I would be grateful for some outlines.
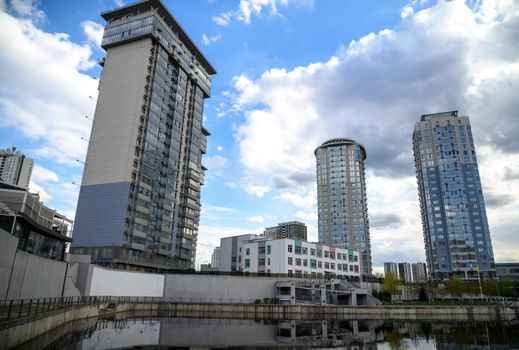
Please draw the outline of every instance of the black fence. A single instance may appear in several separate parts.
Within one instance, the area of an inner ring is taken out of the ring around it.
[[[253,304],[257,303],[257,299],[220,298],[182,297],[156,297],[134,296],[91,296],[87,297],[74,297],[52,298],[25,299],[15,300],[6,300],[0,301],[0,322],[4,322],[17,319],[51,312],[57,310],[61,310],[81,306],[96,305],[99,307],[102,303],[108,309],[115,309],[118,304],[125,303],[167,303],[198,304],[203,303],[218,304]]]

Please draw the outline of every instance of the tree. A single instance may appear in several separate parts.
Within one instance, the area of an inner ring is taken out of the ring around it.
[[[400,284],[400,282],[396,274],[392,272],[388,272],[385,276],[383,280],[383,287],[385,291],[389,293],[391,297],[391,301],[393,300],[393,296],[396,291],[397,291],[398,287]]]
[[[466,290],[466,286],[464,281],[460,278],[456,276],[452,276],[454,277],[450,277],[446,285],[451,295],[455,295],[459,297],[458,298],[462,299],[463,292]]]
[[[483,281],[482,288],[483,293],[488,296],[496,296],[497,294],[497,284],[495,280],[487,279]]]
[[[423,285],[421,285],[419,291],[418,296],[418,300],[421,301],[429,301],[428,296]]]
[[[503,279],[498,282],[499,291],[501,296],[510,297],[515,296],[516,292],[516,282],[512,280],[508,279]]]

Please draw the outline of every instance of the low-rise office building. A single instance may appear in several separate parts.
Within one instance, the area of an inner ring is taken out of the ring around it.
[[[260,235],[252,234],[244,234],[246,235],[241,235],[221,238],[220,243],[220,252],[219,267],[219,271],[226,272],[233,272],[242,271],[242,266],[241,253],[243,246],[244,242],[250,241],[261,237]]]
[[[68,219],[63,215],[45,206],[39,200],[39,196],[31,193],[24,188],[8,184],[4,182],[0,182],[0,227],[18,238],[18,249],[36,255],[56,260],[63,260],[67,243],[73,241],[70,237],[73,221]]]
[[[519,280],[519,262],[513,262],[509,263],[495,263],[497,275],[499,279],[512,279]]]
[[[318,243],[313,243],[290,239],[275,239],[261,238],[243,242],[241,249],[241,255],[242,269],[244,272],[259,273],[269,273],[305,276],[313,276],[317,277],[330,276],[348,276],[354,278],[360,278],[360,265],[359,252],[347,249],[331,247]]]

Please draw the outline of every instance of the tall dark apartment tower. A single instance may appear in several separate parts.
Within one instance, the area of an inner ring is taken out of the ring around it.
[[[366,158],[365,147],[353,140],[340,138],[330,140],[325,142],[315,150],[317,173],[318,225],[318,233],[319,241],[327,245],[353,250],[361,252],[361,272],[363,276],[370,276],[372,272],[372,264],[367,204],[364,162]]]
[[[204,169],[201,159],[206,150],[208,132],[202,125],[204,100],[210,96],[211,77],[215,70],[160,0],[146,0],[122,7],[100,14],[107,21],[101,46],[107,51],[99,84],[99,92],[78,203],[72,251],[76,253],[91,254],[93,262],[114,268],[153,271],[190,268],[194,267],[200,211],[200,191],[204,181]]]
[[[495,277],[496,273],[492,246],[473,139],[468,116],[459,116],[457,111],[423,115],[415,127],[413,135],[413,146],[420,203],[420,207],[428,270],[430,277],[436,280],[443,280],[455,275],[464,279],[477,279],[479,270],[483,277]]]

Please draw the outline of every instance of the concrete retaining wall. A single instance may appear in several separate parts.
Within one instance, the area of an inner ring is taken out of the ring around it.
[[[112,270],[94,266],[91,280],[91,284],[88,295],[95,296],[137,296],[162,297],[164,288],[164,275],[147,273],[141,273],[128,271]]]
[[[171,303],[122,303],[113,308],[107,309],[108,304],[81,306],[74,306],[66,310],[56,311],[32,319],[15,321],[0,331],[0,348],[9,348],[17,346],[70,322],[76,321],[93,317],[110,316],[117,314],[126,313],[131,317],[139,316],[158,317],[179,317],[253,319],[302,320],[360,319],[369,320],[378,319],[411,320],[511,320],[515,315],[514,311],[506,308],[477,306],[473,307],[440,307],[434,306],[412,307],[352,307],[309,305],[222,304],[193,304]]]
[[[176,275],[170,274],[165,276],[164,293],[164,297],[193,298],[215,299],[216,300],[245,299],[250,300],[276,297],[276,292],[275,285],[278,278],[260,277],[244,277],[230,276],[208,275],[187,275],[180,274]]]

